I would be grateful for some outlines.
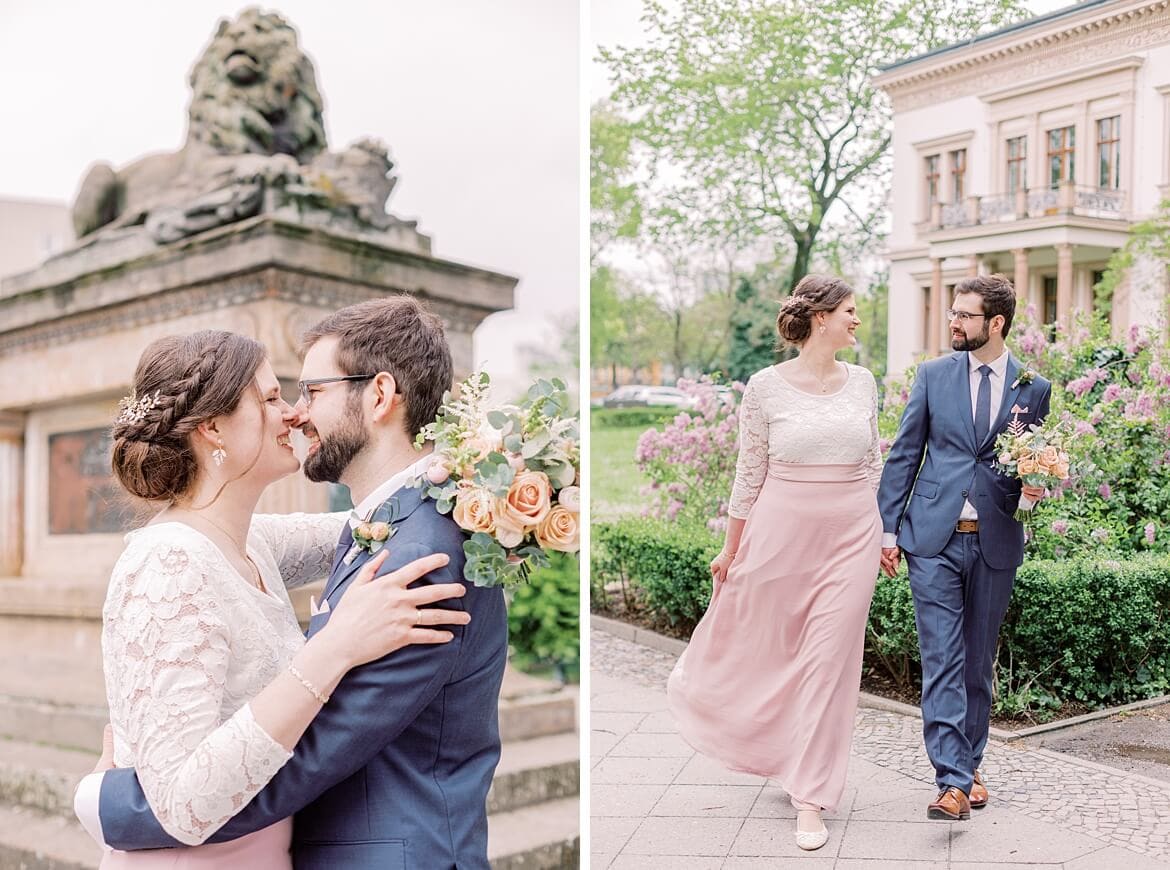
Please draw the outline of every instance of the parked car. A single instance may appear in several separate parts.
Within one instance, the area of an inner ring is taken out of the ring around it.
[[[675,387],[634,384],[620,387],[604,398],[602,402],[603,407],[610,408],[661,406],[670,406],[682,408],[690,408],[695,406],[697,400]]]

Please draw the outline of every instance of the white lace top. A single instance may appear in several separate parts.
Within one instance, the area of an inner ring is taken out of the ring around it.
[[[735,518],[746,518],[763,485],[770,460],[806,464],[839,464],[864,463],[869,480],[876,491],[880,480],[882,465],[877,426],[877,389],[873,374],[864,367],[846,364],[848,375],[844,386],[837,392],[825,395],[807,394],[789,384],[774,365],[754,374],[748,381],[739,411],[739,452],[728,514]]]
[[[256,515],[247,540],[248,553],[262,574],[267,593],[243,579],[208,538],[189,526],[175,522],[150,525],[126,535],[127,547],[114,567],[103,612],[102,646],[105,678],[118,766],[133,766],[156,817],[169,834],[187,845],[201,844],[265,786],[291,755],[255,722],[247,703],[287,666],[304,641],[286,590],[327,575],[346,513],[329,514]]]

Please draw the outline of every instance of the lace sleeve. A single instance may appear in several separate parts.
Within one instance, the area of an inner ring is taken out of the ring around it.
[[[729,516],[739,519],[746,518],[762,487],[768,468],[768,449],[769,443],[767,423],[760,407],[756,381],[752,378],[745,389],[739,412],[739,448],[734,482],[728,510]]]
[[[872,374],[868,372],[871,386],[870,393],[869,413],[871,440],[864,462],[868,479],[875,492],[879,489],[883,467],[880,445],[878,426],[878,398],[876,382]]]
[[[255,795],[292,756],[257,724],[246,704],[224,722],[220,717],[230,656],[230,629],[211,573],[216,563],[193,546],[155,545],[133,571],[114,571],[108,596],[103,635],[104,664],[119,764],[135,766],[144,792],[160,824],[171,836],[188,845],[201,844]]]
[[[328,575],[342,528],[349,516],[348,512],[324,513],[261,514],[253,517],[251,532],[264,540],[270,548],[277,563],[286,589],[292,589]]]

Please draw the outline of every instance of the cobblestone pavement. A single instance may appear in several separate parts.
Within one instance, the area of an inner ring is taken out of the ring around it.
[[[1040,867],[1074,870],[1140,870],[1170,867],[1170,807],[1163,783],[1048,750],[991,742],[983,768],[993,797],[990,805],[965,823],[927,822],[924,806],[933,795],[933,775],[921,741],[921,722],[915,718],[873,709],[859,709],[845,801],[835,813],[826,813],[831,841],[817,853],[800,853],[790,837],[792,810],[780,788],[759,777],[731,772],[693,752],[677,734],[666,706],[664,685],[676,657],[595,629],[592,633],[591,867],[598,868],[729,868],[807,866],[885,870],[932,866],[963,870]]]

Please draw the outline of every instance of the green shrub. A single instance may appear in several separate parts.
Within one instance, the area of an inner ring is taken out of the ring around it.
[[[722,547],[722,538],[705,528],[648,518],[631,518],[608,524],[594,524],[593,529],[595,582],[591,585],[598,587],[614,580],[622,580],[636,587],[640,603],[672,624],[689,631],[701,618],[710,599],[711,583],[709,565]]]
[[[1095,558],[1027,562],[1019,569],[1012,598],[1001,632],[996,664],[996,714],[1025,714],[1042,719],[1066,701],[1092,708],[1121,704],[1170,692],[1170,556],[1142,554],[1125,561]],[[640,607],[688,632],[705,613],[712,589],[708,566],[721,547],[720,537],[706,529],[638,517],[594,526],[593,597],[595,604],[605,597],[603,585],[619,579]],[[903,690],[915,690],[921,670],[911,593],[904,568],[899,577],[878,578],[865,636],[868,660],[879,662]]]
[[[512,649],[512,663],[525,670],[553,667],[561,677],[574,682],[579,681],[579,593],[580,585],[578,559],[573,555],[550,551],[551,566],[535,571],[528,582],[514,588],[508,610],[509,642]]]
[[[681,411],[677,408],[673,407],[652,406],[651,407],[613,408],[596,408],[590,412],[590,425],[594,428],[637,428],[657,427],[670,421]]]

